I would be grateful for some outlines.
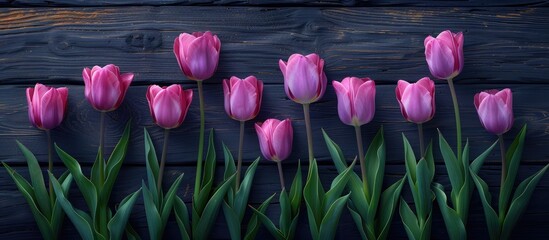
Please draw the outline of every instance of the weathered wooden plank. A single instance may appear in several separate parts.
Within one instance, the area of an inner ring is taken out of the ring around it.
[[[475,7],[498,6],[508,6],[512,7],[521,6],[548,6],[547,0],[530,0],[526,1],[512,0],[501,1],[493,0],[474,0],[462,1],[458,0],[442,1],[414,0],[416,1],[396,0],[324,0],[320,1],[312,0],[214,0],[155,0],[151,1],[131,0],[94,0],[90,1],[82,0],[42,0],[38,1],[28,0],[1,0],[0,6],[11,6],[13,7],[26,6],[40,7],[65,6],[133,6],[137,5],[142,6],[167,6],[176,5],[201,6],[205,5],[224,6],[270,6],[281,7],[304,6],[329,7],[338,6],[382,6],[415,7],[435,6],[442,7],[451,7],[462,6]]]
[[[4,169],[0,169],[0,231],[2,238],[33,239],[40,235],[24,199],[17,190],[11,179],[6,173]],[[545,227],[549,222],[549,211],[545,204],[549,199],[549,176],[545,176],[536,190],[527,211],[519,223],[514,233],[515,237],[527,235],[534,239],[542,239],[549,234],[549,230]],[[250,203],[255,206],[272,194],[279,191],[279,186],[276,165],[264,161],[259,165],[250,197]],[[115,202],[119,201],[126,195],[138,188],[142,178],[146,177],[144,167],[125,166],[121,171],[111,199]],[[484,217],[479,198],[475,193],[471,207],[468,227],[470,239],[486,239],[487,235]],[[194,179],[194,167],[167,167],[165,175],[165,183],[172,182],[180,173],[185,173],[182,186],[178,195],[183,197],[189,205]],[[141,197],[137,202],[130,220],[140,235],[147,239],[146,222]],[[344,212],[339,227],[338,238],[353,239],[358,239],[359,235],[353,221],[348,212]],[[499,166],[486,166],[481,171],[481,175],[490,186],[497,186],[499,182]],[[447,235],[438,208],[436,206],[433,221],[433,239],[445,239]],[[404,166],[387,165],[385,185],[392,183],[403,176]],[[227,230],[224,217],[220,214],[211,237],[215,239],[227,239]],[[390,239],[406,239],[405,233],[397,214],[393,221]],[[310,239],[307,223],[305,208],[301,213],[300,225],[296,239]],[[335,176],[335,169],[331,166],[320,166],[320,173],[325,187]],[[63,238],[74,239],[78,236],[70,222],[66,221],[62,234]],[[85,208],[84,200],[73,185],[70,198],[78,207]],[[287,182],[291,180],[296,169],[296,163],[285,162],[283,165]],[[438,165],[436,180],[448,187],[449,181],[443,166]],[[541,168],[541,166],[522,166],[519,179],[523,179]],[[175,221],[171,220],[165,236],[180,236]],[[267,214],[275,218],[279,215],[278,208],[278,199],[275,198]],[[28,174],[25,167],[16,167],[17,171],[24,175]],[[265,237],[270,238],[268,232],[262,231],[258,239]],[[411,198],[406,187],[403,195],[407,199]],[[497,194],[499,190],[492,187],[492,194]],[[64,168],[55,168],[58,174]],[[218,171],[218,180],[221,176],[221,167]],[[305,177],[307,169],[302,169]],[[85,172],[90,170],[86,167]]]
[[[116,63],[122,70],[136,72],[135,84],[147,84],[153,82],[179,82],[184,80],[172,52],[173,39],[181,32],[210,30],[218,34],[222,42],[222,53],[217,73],[210,82],[218,83],[231,75],[244,76],[256,74],[269,83],[280,83],[282,78],[277,62],[296,52],[304,53],[317,52],[326,60],[326,72],[329,79],[339,79],[348,75],[370,76],[382,83],[394,83],[399,79],[419,78],[429,73],[424,57],[423,41],[426,36],[447,29],[465,32],[465,68],[456,81],[463,83],[547,83],[546,74],[549,64],[549,25],[547,8],[421,8],[332,8],[198,7],[132,7],[70,8],[0,8],[0,41],[4,43],[0,51],[0,83],[5,84],[36,82],[81,84],[81,69],[86,66]]]
[[[44,132],[32,127],[28,120],[24,86],[0,86],[0,94],[3,100],[0,110],[0,160],[12,163],[25,162],[15,144],[16,139],[29,146],[35,153],[41,162],[47,162],[46,138]],[[549,162],[544,146],[549,145],[547,129],[549,122],[547,117],[546,85],[513,85],[514,97],[514,110],[516,121],[512,130],[504,136],[509,145],[524,123],[529,125],[523,161],[524,164]],[[95,159],[98,145],[99,113],[91,107],[83,95],[83,86],[70,86],[69,103],[67,117],[60,127],[52,131],[55,142],[83,163],[92,163]],[[107,123],[106,148],[109,153],[119,138],[127,119],[132,119],[132,132],[129,151],[126,163],[144,165],[143,128],[147,128],[157,145],[157,149],[161,149],[163,130],[152,123],[145,97],[146,87],[142,86],[131,87],[120,109],[108,114]],[[307,158],[306,136],[301,105],[295,103],[286,98],[282,85],[265,85],[262,109],[256,120],[248,123],[245,133],[244,161],[249,163],[260,155],[258,141],[252,123],[272,117],[293,119],[294,135],[293,154],[288,158],[294,161]],[[398,104],[394,96],[394,85],[381,85],[377,87],[376,115],[371,123],[363,126],[365,145],[369,143],[381,125],[384,126],[387,149],[387,162],[394,164],[403,164],[402,133],[406,135],[415,148],[418,143],[416,126],[405,121],[401,115]],[[321,133],[321,127],[340,145],[348,158],[352,158],[356,153],[355,137],[352,127],[342,124],[337,115],[337,100],[333,89],[329,85],[325,97],[318,103],[311,105],[311,113],[314,138],[315,157],[322,163],[332,164]],[[223,108],[222,86],[217,85],[206,85],[206,127],[216,129],[215,137],[218,156],[223,156],[220,143],[225,142],[236,155],[238,144],[238,123],[227,116]],[[477,156],[497,138],[484,130],[480,123],[472,102],[474,93],[484,89],[501,88],[503,85],[459,85],[457,89],[461,106],[461,114],[464,140],[469,137],[472,147],[472,156]],[[194,165],[197,151],[199,117],[198,104],[196,97],[190,108],[187,118],[181,127],[172,131],[169,144],[168,164],[181,165]],[[425,124],[426,140],[433,139],[437,161],[442,163],[438,148],[437,128],[443,132],[447,140],[454,146],[455,138],[455,131],[453,109],[447,86],[442,82],[437,82],[437,111],[433,120]],[[499,162],[499,150],[496,149],[486,162]],[[195,84],[185,84],[185,88],[190,87],[195,88]],[[220,157],[219,164],[224,161]]]

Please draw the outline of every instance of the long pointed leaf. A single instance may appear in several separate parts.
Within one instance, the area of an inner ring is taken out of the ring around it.
[[[445,225],[448,232],[448,235],[451,240],[463,240],[467,239],[467,235],[465,227],[458,213],[447,204],[447,198],[442,185],[434,182],[433,186],[433,190],[436,196],[437,201],[442,215],[444,220]]]
[[[40,167],[36,158],[32,152],[22,144],[18,141],[16,141],[27,162],[28,166],[29,173],[33,189],[34,189],[36,201],[39,207],[41,212],[46,216],[51,216],[52,212],[51,205],[49,198],[49,195],[46,189],[43,175]]]
[[[377,230],[376,229],[377,235],[377,239],[386,239],[389,231],[396,207],[398,206],[398,202],[401,192],[406,176],[405,176],[390,186],[383,192],[381,196],[380,207],[381,210],[379,216],[379,226]]]
[[[224,181],[222,184],[215,192],[207,203],[202,214],[199,219],[195,229],[194,228],[193,236],[196,237],[200,236],[200,238],[207,238],[209,232],[216,218],[222,203],[227,190],[231,187],[231,184],[233,184],[235,179],[235,174],[232,177]]]
[[[499,198],[499,215],[504,214],[507,210],[508,205],[515,182],[516,176],[517,175],[523,149],[526,132],[526,125],[524,125],[520,132],[515,139],[507,151],[505,159],[507,163],[507,172],[505,180],[503,184],[501,192]]]
[[[241,219],[239,219],[238,213],[234,211],[234,209],[225,202],[222,203],[223,208],[223,212],[224,214],[231,239],[236,240],[240,240],[241,238]]]
[[[258,230],[261,225],[261,220],[259,219],[258,213],[255,213],[255,211],[259,211],[260,213],[259,214],[264,214],[270,202],[274,197],[277,194],[275,193],[265,201],[261,204],[257,210],[250,206],[250,207],[254,212],[248,224],[247,231],[244,238],[246,240],[251,240],[255,239]]]
[[[299,214],[299,210],[301,203],[303,195],[302,193],[303,191],[302,179],[301,166],[300,161],[298,161],[298,166],[290,189],[289,196],[291,202],[292,210],[292,215],[295,215],[294,216]]]
[[[157,181],[159,172],[159,166],[155,148],[151,138],[145,127],[144,129],[144,143],[146,163],[147,175],[148,189],[153,193],[158,193],[157,185]],[[153,199],[156,206],[159,206],[160,204],[159,194],[153,194]]]
[[[489,191],[488,186],[478,175],[471,170],[470,172],[473,180],[476,186],[481,199],[490,236],[491,240],[499,239],[501,227],[499,223],[498,215],[494,210],[491,205],[491,196]]]
[[[324,216],[320,225],[319,236],[323,239],[334,239],[337,228],[339,225],[339,220],[343,210],[348,200],[350,195],[348,194],[335,200],[330,206],[328,210]]]
[[[275,239],[280,240],[286,240],[286,238],[284,235],[274,224],[263,212],[263,211],[255,209],[256,208],[251,207],[254,212],[258,217],[259,219],[271,234]],[[269,202],[272,200],[275,195],[274,193],[273,195],[263,202],[262,206],[268,206]]]
[[[448,175],[451,183],[452,189],[459,189],[455,192],[459,191],[464,183],[465,179],[464,178],[464,171],[463,166],[458,160],[455,154],[442,134],[439,129],[439,143],[440,151],[444,160]],[[456,198],[451,198],[454,199]]]
[[[154,196],[143,181],[142,188],[144,204],[145,212],[150,239],[160,239],[162,235],[161,222],[161,217],[158,209],[154,202]]]
[[[130,129],[131,123],[129,120],[125,128],[121,138],[117,144],[112,152],[106,165],[106,179],[104,183],[100,198],[103,203],[104,204],[108,203],[111,193],[113,187],[117,177],[123,161],[126,155],[130,134]]]
[[[244,217],[251,189],[253,185],[253,181],[256,169],[258,165],[260,158],[257,158],[247,169],[245,173],[239,189],[235,196],[235,200],[234,203],[233,208],[238,215],[241,222]]]
[[[163,200],[164,201],[161,212],[162,224],[162,231],[165,227],[167,222],[173,206],[177,192],[178,189],[184,175],[185,174],[181,174],[173,183]]]
[[[185,240],[190,240],[190,234],[191,228],[190,228],[188,212],[187,208],[184,202],[177,195],[175,198],[174,207],[174,211],[176,218],[181,234],[182,239]]]
[[[401,198],[400,201],[400,205],[399,212],[405,229],[408,237],[408,239],[413,239],[417,240],[421,234],[420,228],[419,227],[419,223],[417,222],[417,218],[416,216],[405,201]]]
[[[122,200],[116,212],[109,221],[108,226],[109,231],[110,235],[110,239],[121,239],[122,236],[126,228],[127,223],[135,202],[141,190],[141,188],[135,192],[129,195]]]

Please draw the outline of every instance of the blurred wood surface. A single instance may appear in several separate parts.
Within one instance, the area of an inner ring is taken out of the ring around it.
[[[206,129],[215,128],[215,142],[220,157],[222,141],[236,154],[239,125],[224,112],[221,80],[234,75],[241,77],[254,75],[265,82],[263,104],[259,116],[246,124],[244,159],[245,166],[261,155],[253,123],[270,118],[291,118],[295,132],[293,153],[284,163],[287,182],[292,178],[299,158],[306,160],[307,152],[302,107],[285,97],[278,59],[286,60],[293,53],[318,53],[326,62],[325,69],[329,82],[325,97],[311,106],[315,151],[324,185],[328,186],[336,172],[322,138],[322,128],[340,145],[349,161],[357,154],[353,128],[341,123],[337,115],[337,100],[330,82],[348,76],[371,77],[377,83],[376,114],[372,122],[362,127],[365,145],[383,125],[387,148],[386,186],[404,175],[402,132],[417,149],[417,128],[402,118],[394,93],[397,79],[413,81],[430,74],[424,58],[423,40],[428,35],[435,35],[446,29],[464,32],[465,68],[456,80],[464,136],[472,145],[471,156],[476,156],[497,139],[482,128],[473,105],[473,95],[481,90],[511,88],[513,92],[515,125],[504,137],[508,146],[524,123],[529,126],[518,180],[522,180],[549,163],[549,103],[546,98],[549,91],[549,14],[548,1],[404,1],[400,0],[368,1],[288,1],[230,0],[208,1],[170,0],[148,1],[124,0],[73,1],[61,0],[36,1],[18,0],[0,1],[0,133],[0,160],[9,164],[26,176],[26,163],[15,142],[19,140],[34,152],[43,167],[47,167],[46,136],[28,122],[25,89],[37,83],[69,87],[68,115],[61,126],[52,131],[54,140],[82,163],[88,172],[98,148],[99,115],[84,98],[82,68],[113,63],[120,66],[122,72],[134,72],[136,76],[121,107],[107,116],[106,150],[110,151],[120,136],[126,120],[132,120],[131,145],[113,193],[112,204],[137,189],[145,175],[143,128],[149,130],[158,150],[162,145],[162,130],[152,123],[145,97],[147,85],[180,83],[196,92],[196,84],[182,76],[172,51],[173,40],[179,33],[209,30],[217,34],[223,43],[218,71],[212,79],[205,81],[206,109]],[[199,125],[198,98],[195,98],[183,125],[171,133],[165,182],[172,182],[180,173],[185,173],[180,193],[188,204],[193,190]],[[28,206],[4,168],[0,168],[0,239],[38,239],[40,235]],[[436,180],[449,187],[448,177],[438,149],[438,128],[454,147],[455,132],[452,102],[446,82],[436,80],[436,117],[425,125],[426,137],[434,142],[437,167]],[[549,235],[549,176],[544,176],[533,196],[527,211],[519,222],[513,236],[517,239],[546,239]],[[276,165],[263,160],[258,168],[249,204],[257,205],[279,189]],[[468,226],[470,239],[487,239],[486,225],[479,198],[475,191]],[[500,157],[497,148],[488,158],[481,172],[495,195],[499,190]],[[338,239],[357,239],[361,236],[348,212],[344,212],[337,235]],[[148,238],[142,200],[137,201],[130,221],[144,239]],[[447,234],[436,205],[432,239],[447,239]],[[211,239],[229,239],[224,217],[221,212]],[[398,213],[390,232],[390,239],[406,239]],[[296,239],[310,239],[304,207]],[[62,239],[76,239],[79,235],[67,219],[61,234]],[[71,192],[71,200],[81,207],[84,201],[74,187]],[[165,236],[180,236],[172,218]],[[269,216],[278,217],[278,201],[269,208]],[[57,158],[54,163],[57,174],[66,168]],[[223,171],[223,159],[218,157],[218,176]],[[272,238],[263,228],[257,238]],[[409,200],[410,194],[404,189],[403,196]]]

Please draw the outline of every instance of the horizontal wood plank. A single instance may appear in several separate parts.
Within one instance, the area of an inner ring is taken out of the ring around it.
[[[0,41],[4,44],[0,51],[0,84],[14,84],[34,82],[82,84],[82,67],[115,63],[125,72],[130,71],[136,73],[135,84],[164,83],[180,82],[184,80],[172,51],[174,37],[183,32],[211,30],[223,41],[218,73],[206,83],[216,83],[233,75],[240,76],[256,75],[268,83],[282,83],[282,76],[278,68],[278,59],[286,59],[295,52],[306,54],[317,51],[326,61],[325,69],[329,79],[340,79],[346,76],[369,76],[382,84],[393,84],[399,79],[417,79],[430,74],[424,58],[423,40],[427,36],[448,29],[465,32],[465,68],[456,81],[460,83],[545,83],[549,64],[549,33],[548,8],[426,8],[421,10],[413,8],[292,8],[236,7],[217,8],[213,7],[124,7],[124,11],[116,7],[86,8],[0,8]]]
[[[30,147],[42,163],[47,163],[47,147],[45,133],[31,125],[28,119],[24,86],[0,86],[0,94],[5,101],[0,107],[0,128],[2,136],[0,140],[0,160],[12,163],[21,163],[25,161],[17,148],[15,139]],[[510,132],[503,136],[509,145],[524,123],[528,125],[528,129],[523,164],[549,163],[549,159],[544,147],[549,145],[547,128],[549,121],[546,105],[546,85],[513,85],[515,123]],[[84,91],[83,86],[69,86],[69,103],[67,116],[62,125],[52,131],[55,142],[81,162],[90,165],[95,159],[98,145],[99,113],[93,109],[83,95]],[[137,165],[144,165],[143,129],[146,128],[150,133],[158,149],[161,150],[163,130],[152,123],[145,95],[146,87],[142,86],[130,87],[121,108],[107,115],[106,151],[110,152],[119,138],[127,120],[132,119],[132,134],[126,163]],[[300,158],[307,159],[306,135],[301,106],[286,98],[282,85],[266,85],[261,111],[258,117],[246,124],[244,148],[244,162],[249,163],[260,155],[259,146],[253,123],[270,118],[291,118],[293,122],[294,132],[293,152],[288,159],[293,162]],[[418,143],[416,125],[405,121],[400,112],[398,104],[394,96],[394,86],[388,85],[377,85],[376,114],[372,122],[362,127],[366,147],[379,128],[384,127],[387,150],[387,162],[393,164],[403,164],[402,133],[406,135],[415,149]],[[337,114],[337,101],[333,88],[329,85],[325,97],[319,102],[311,105],[311,112],[314,141],[315,156],[321,164],[333,164],[322,137],[322,128],[339,144],[348,158],[352,159],[356,154],[355,134],[352,127],[342,124]],[[206,101],[206,127],[215,129],[215,140],[219,164],[223,163],[221,145],[223,141],[236,154],[238,146],[238,122],[231,119],[226,115],[223,105],[222,89],[221,85],[207,85],[205,89]],[[461,115],[464,141],[468,138],[471,144],[471,156],[477,156],[495,141],[496,137],[485,131],[480,123],[472,102],[475,93],[485,89],[501,88],[501,85],[461,85],[457,87],[461,109]],[[197,98],[195,98],[183,125],[172,131],[169,142],[168,165],[195,165],[198,140],[199,115]],[[437,82],[436,114],[433,120],[425,124],[426,140],[434,140],[436,161],[442,163],[438,148],[437,128],[441,130],[451,146],[455,146],[455,127],[452,103],[447,85],[442,82]],[[499,151],[496,147],[486,162],[499,164]],[[185,88],[195,88],[196,84],[185,84]],[[55,160],[56,164],[61,165],[60,160]]]
[[[0,169],[0,232],[3,238],[29,239],[39,237],[39,231],[35,224],[31,213],[23,197],[17,190],[13,182],[4,169]],[[537,187],[527,210],[519,222],[514,233],[515,238],[527,234],[534,239],[542,239],[549,234],[549,230],[545,227],[549,222],[549,211],[545,205],[549,199],[549,176],[545,176]],[[279,184],[277,174],[276,165],[268,162],[261,162],[256,173],[249,203],[255,206],[274,193],[279,191]],[[142,179],[146,177],[145,169],[141,167],[125,166],[121,171],[111,198],[113,203],[120,201],[123,197],[137,189]],[[195,169],[191,167],[167,167],[165,174],[165,183],[172,183],[181,173],[185,174],[178,195],[183,197],[190,208]],[[471,205],[468,229],[470,239],[487,239],[487,235],[485,222],[480,200],[475,192]],[[130,221],[144,239],[148,239],[143,203],[141,196],[137,201],[133,212]],[[348,212],[344,211],[339,225],[338,238],[358,239],[360,236],[353,221]],[[493,197],[499,191],[496,187],[499,183],[499,167],[486,166],[482,169],[480,174],[492,188]],[[432,239],[447,239],[445,227],[436,205],[434,211],[432,235]],[[386,170],[385,186],[390,184],[402,177],[405,170],[403,166],[387,165]],[[227,239],[227,227],[222,213],[220,213],[210,239]],[[407,239],[398,214],[394,217],[389,239]],[[323,184],[326,188],[335,176],[336,172],[333,166],[319,166],[319,173],[322,178]],[[304,204],[300,216],[300,228],[295,239],[310,239],[307,223]],[[73,227],[70,221],[66,220],[61,236],[65,239],[73,239],[78,238],[78,234]],[[74,184],[70,194],[70,199],[79,207],[85,209],[85,204]],[[284,167],[286,182],[290,182],[296,170],[296,164],[284,162]],[[444,167],[439,165],[436,170],[437,174],[436,180],[449,187],[449,181],[445,173]],[[523,166],[518,179],[523,179],[541,168],[540,166]],[[279,214],[278,198],[274,198],[268,212],[269,217],[276,219]],[[168,224],[165,236],[179,236],[177,226],[173,218]],[[270,234],[263,229],[257,239],[265,238],[271,239]],[[25,167],[16,167],[15,170],[28,177],[28,173]],[[403,193],[405,199],[412,200],[406,184]],[[221,176],[222,168],[218,168],[217,180]],[[64,168],[56,168],[55,171],[58,175]],[[306,169],[303,169],[303,176],[306,177]],[[83,172],[88,172],[90,168],[85,168]],[[359,171],[358,166],[355,171]]]

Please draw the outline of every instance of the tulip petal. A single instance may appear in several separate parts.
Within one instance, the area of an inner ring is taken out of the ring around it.
[[[92,106],[99,110],[103,111],[107,111],[111,110],[115,107],[121,93],[120,90],[120,83],[117,77],[113,72],[106,70],[99,70],[92,73],[91,100]]]
[[[87,99],[90,95],[91,91],[91,69],[86,67],[86,68],[83,69],[82,74],[85,86],[85,96]]]
[[[460,32],[454,35],[454,43],[456,44],[457,58],[456,64],[459,66],[455,67],[455,71],[457,69],[459,73],[460,72],[461,72],[464,65],[463,47],[464,37],[463,39],[463,34],[464,33]]]
[[[219,57],[219,53],[208,38],[197,38],[190,43],[188,51],[188,55],[186,55],[186,63],[188,67],[192,74],[192,77],[197,80],[204,80],[212,77],[217,67]]]
[[[310,60],[303,56],[298,56],[288,62],[286,74],[286,80],[288,85],[289,91],[296,101],[300,103],[309,103],[315,100],[317,96],[320,82],[316,66]]]
[[[229,85],[229,81],[228,79],[224,79],[222,82],[224,95],[224,107],[226,112],[228,116],[232,116],[230,105],[230,100],[231,90]]]
[[[270,149],[269,138],[267,134],[263,129],[261,123],[256,123],[255,126],[256,131],[258,138],[260,146],[260,149],[264,157],[268,160],[273,160],[273,154]]]
[[[182,113],[182,110],[179,104],[178,96],[173,94],[167,90],[163,90],[156,96],[153,102],[153,108],[156,118],[156,123],[161,127],[168,129],[174,128],[179,126],[179,119]]]
[[[283,160],[287,158],[291,152],[293,139],[293,132],[291,122],[288,120],[284,120],[277,125],[273,132],[271,144],[277,158],[277,160]]]
[[[357,90],[354,101],[354,108],[358,122],[358,126],[368,123],[373,119],[375,112],[375,98],[376,92],[375,85],[374,81],[370,80],[363,83]]]
[[[338,101],[338,113],[340,120],[345,124],[350,125],[354,124],[352,122],[353,113],[351,107],[351,102],[348,90],[345,87],[342,83],[333,80],[332,84],[336,92],[337,97]]]
[[[406,81],[402,80],[400,80],[397,82],[397,86],[395,90],[395,94],[400,107],[401,113],[405,119],[408,119],[407,113],[406,113],[404,105],[402,103],[402,96],[406,88],[411,84]]]
[[[407,116],[407,120],[416,123],[421,123],[425,122],[429,120],[432,112],[432,98],[429,92],[424,88],[416,84],[412,84],[407,87],[402,95],[402,104],[405,110]]]
[[[61,122],[63,114],[62,110],[63,108],[63,103],[60,101],[56,101],[59,99],[59,95],[55,89],[51,89],[43,95],[41,99],[40,118],[42,120],[42,124],[41,129],[50,129],[54,128]]]
[[[454,71],[454,63],[455,65],[452,49],[449,47],[444,45],[436,40],[432,40],[434,41],[430,41],[426,47],[425,53],[427,62],[432,75],[440,79],[444,79],[452,75]]]
[[[244,121],[248,120],[252,118],[255,110],[258,96],[257,95],[256,88],[249,83],[244,81],[240,81],[233,86],[230,100],[231,110],[232,115],[235,119],[240,121]]]

